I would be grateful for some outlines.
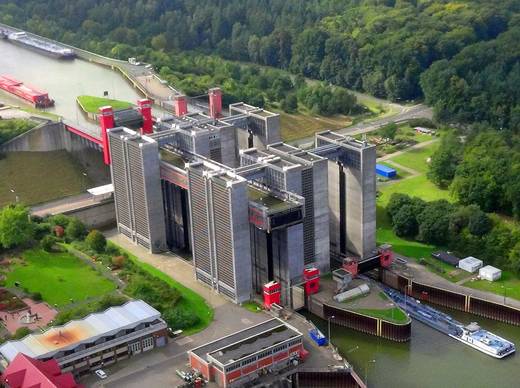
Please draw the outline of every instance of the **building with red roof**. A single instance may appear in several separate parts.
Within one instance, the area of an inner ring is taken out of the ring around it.
[[[56,360],[52,359],[47,361],[43,361],[32,358],[22,353],[18,354],[5,370],[2,374],[1,381],[7,388],[83,388],[83,386],[76,383],[75,379],[71,373],[62,373],[61,369]]]

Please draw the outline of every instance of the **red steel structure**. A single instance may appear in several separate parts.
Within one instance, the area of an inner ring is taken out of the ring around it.
[[[151,106],[151,101],[147,99],[142,99],[138,101],[138,109],[142,116],[143,122],[141,130],[141,134],[149,134],[153,133],[153,122]]]
[[[186,115],[188,112],[187,101],[186,96],[182,95],[178,95],[174,97],[174,103],[175,115],[179,117],[182,116]]]
[[[45,108],[54,106],[54,100],[50,99],[47,92],[43,91],[27,85],[11,77],[4,75],[0,76],[0,89],[1,89],[22,99],[30,103],[37,108]]]
[[[110,165],[111,163],[109,148],[108,141],[108,137],[107,130],[113,128],[115,124],[114,121],[114,114],[112,106],[105,106],[98,109],[100,113],[99,118],[101,128],[101,132],[103,149],[103,160],[106,165]]]
[[[319,291],[320,277],[320,269],[313,267],[304,269],[303,278],[304,276],[304,286],[306,295],[311,295],[316,293]]]
[[[209,116],[215,119],[221,117],[222,109],[222,93],[220,88],[212,88],[208,90],[209,100]]]
[[[269,309],[273,303],[280,305],[281,301],[281,284],[275,281],[271,281],[271,282],[264,284],[263,288],[264,306]]]

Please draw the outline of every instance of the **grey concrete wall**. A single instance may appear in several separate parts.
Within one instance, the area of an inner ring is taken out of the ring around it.
[[[315,252],[316,264],[322,272],[328,272],[330,269],[330,249],[329,226],[328,186],[328,160],[322,160],[314,164],[313,181],[314,205],[314,223],[315,245]]]
[[[114,200],[110,199],[99,203],[94,204],[81,208],[64,212],[63,214],[77,218],[83,222],[87,227],[98,229],[116,225],[116,218]]]
[[[230,126],[231,127],[223,127],[220,132],[222,163],[228,166],[232,167],[236,167],[238,164],[238,154],[237,141],[236,137],[235,128]]]
[[[341,249],[340,244],[340,197],[339,177],[340,171],[339,172],[340,166],[334,161],[327,161],[328,171],[328,195],[329,217],[329,234],[332,253],[339,254]]]

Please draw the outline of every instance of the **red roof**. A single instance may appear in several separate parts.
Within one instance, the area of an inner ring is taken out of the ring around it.
[[[10,388],[82,388],[82,386],[76,383],[72,374],[68,373],[62,374],[61,370],[58,364],[55,360],[43,361],[32,358],[22,353],[18,353],[17,355],[9,365],[2,375],[1,381]]]

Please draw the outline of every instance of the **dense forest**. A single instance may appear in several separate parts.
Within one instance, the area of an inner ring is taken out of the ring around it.
[[[461,122],[485,121],[498,128],[518,128],[520,121],[520,93],[516,86],[520,84],[520,2],[513,0],[490,1],[478,0],[230,0],[223,1],[194,0],[51,0],[44,2],[33,0],[13,0],[0,4],[0,21],[20,27],[101,53],[130,57],[145,53],[145,46],[154,52],[156,58],[168,62],[171,54],[193,51],[203,54],[216,54],[225,59],[244,61],[286,69],[294,73],[399,101],[421,98],[433,106],[439,118]]]

